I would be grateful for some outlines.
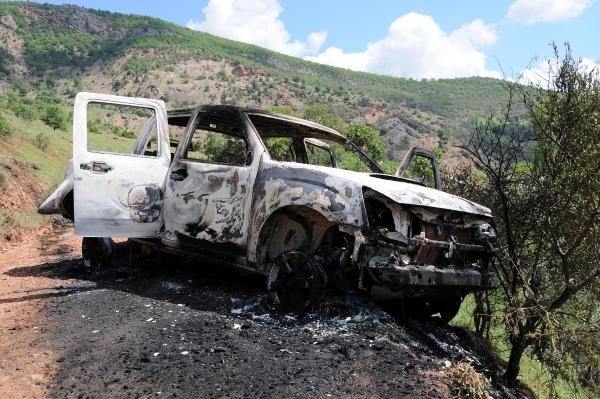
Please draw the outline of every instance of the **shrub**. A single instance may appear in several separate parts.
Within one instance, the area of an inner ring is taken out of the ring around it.
[[[62,108],[55,104],[51,104],[46,107],[44,115],[42,117],[43,122],[54,129],[54,130],[59,129],[64,130],[66,127],[66,115]]]
[[[127,129],[122,129],[124,130],[116,130],[115,133],[117,135],[124,138],[129,138],[131,139],[136,138],[136,134],[132,131]]]
[[[7,137],[11,134],[10,127],[10,126],[7,120],[0,114],[0,138]]]
[[[380,163],[384,158],[384,151],[385,147],[382,139],[374,129],[363,123],[354,123],[349,125],[345,130],[347,137],[357,145],[375,161]]]
[[[41,132],[36,135],[35,139],[35,143],[38,148],[44,152],[47,148],[50,142],[50,140],[49,136],[42,132]]]
[[[472,365],[466,362],[461,362],[445,371],[449,378],[449,387],[453,396],[457,398],[474,399],[486,399],[491,398],[488,391],[491,385],[488,379],[483,375],[475,370]]]
[[[22,103],[14,107],[14,109],[15,115],[22,119],[30,121],[36,118],[37,114],[35,109],[36,108],[31,105],[23,103]]]

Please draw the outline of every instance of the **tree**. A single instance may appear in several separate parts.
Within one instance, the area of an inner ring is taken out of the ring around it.
[[[66,128],[66,120],[67,118],[65,113],[61,107],[55,104],[51,104],[46,107],[45,113],[42,118],[43,122],[54,129],[54,130],[58,129],[65,130]]]
[[[348,125],[344,132],[349,139],[359,147],[376,162],[381,162],[384,158],[384,144],[378,133],[371,127],[363,123],[353,123]]]
[[[500,283],[499,302],[504,304],[504,324],[511,349],[505,377],[513,381],[518,377],[522,355],[527,351],[541,361],[553,375],[569,379],[579,379],[579,383],[598,386],[600,316],[597,306],[600,291],[597,285],[600,274],[600,138],[600,77],[597,70],[587,70],[572,55],[568,45],[562,59],[555,47],[555,59],[548,62],[552,78],[545,87],[522,86],[516,83],[508,84],[508,105],[501,115],[493,115],[479,123],[466,149],[470,153],[481,178],[463,179],[474,199],[484,200],[492,209],[502,246],[496,261],[496,268]]]
[[[145,81],[148,73],[150,69],[149,61],[134,55],[125,62],[123,66],[124,71],[129,75],[133,76],[135,78],[134,82],[139,83],[141,77]]]
[[[345,128],[346,124],[340,117],[330,114],[327,107],[323,105],[310,105],[306,107],[304,114],[304,118],[321,124],[325,126],[329,127],[341,132]]]

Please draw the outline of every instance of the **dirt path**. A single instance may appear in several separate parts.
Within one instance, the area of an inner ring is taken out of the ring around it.
[[[43,309],[51,298],[63,295],[79,287],[88,286],[88,282],[73,279],[59,280],[37,276],[14,277],[6,274],[15,269],[54,263],[79,256],[78,249],[81,242],[67,229],[55,232],[49,225],[31,237],[25,237],[19,246],[5,246],[0,254],[0,354],[0,397],[4,398],[43,397],[47,395],[52,381],[58,371],[56,360],[59,355],[47,338],[51,331],[57,331],[57,325],[43,313]]]
[[[356,297],[332,298],[301,321],[292,314],[277,314],[265,300],[262,279],[234,271],[164,256],[142,258],[122,244],[115,267],[94,275],[83,267],[79,254],[80,241],[67,229],[41,234],[41,239],[33,239],[0,255],[0,398],[82,397],[226,397],[230,398],[257,397],[448,398],[450,391],[444,370],[467,358],[483,368],[490,368],[483,356],[464,344],[470,339],[462,330],[450,328],[401,327],[382,310]],[[495,397],[523,397],[496,383],[490,393]]]

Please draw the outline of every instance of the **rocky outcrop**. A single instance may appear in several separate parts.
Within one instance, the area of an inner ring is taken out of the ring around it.
[[[238,65],[231,70],[232,74],[238,77],[246,77],[252,75],[252,70],[250,67],[243,65]]]
[[[17,30],[18,27],[11,15],[1,15],[0,18],[0,24],[12,30]]]

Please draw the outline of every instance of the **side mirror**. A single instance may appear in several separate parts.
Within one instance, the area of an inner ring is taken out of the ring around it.
[[[431,152],[425,149],[418,147],[412,147],[405,156],[398,169],[395,174],[396,177],[400,177],[416,181],[426,186],[440,190],[441,190],[441,179],[437,160]]]

